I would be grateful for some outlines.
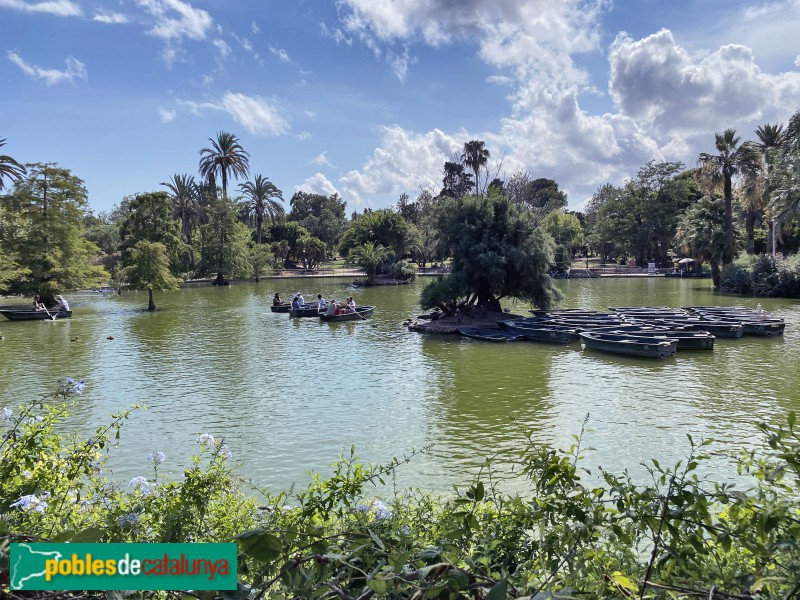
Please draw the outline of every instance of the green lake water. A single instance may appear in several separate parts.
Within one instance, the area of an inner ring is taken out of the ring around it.
[[[594,448],[588,463],[619,471],[650,458],[676,461],[688,452],[686,436],[715,438],[720,453],[751,445],[756,439],[755,421],[781,422],[789,410],[800,410],[800,304],[796,301],[711,295],[708,280],[641,278],[558,281],[565,296],[561,306],[595,308],[638,305],[761,305],[788,322],[784,337],[718,340],[713,352],[682,353],[662,361],[620,357],[581,349],[579,343],[558,347],[530,343],[488,344],[455,337],[424,336],[404,330],[403,319],[420,313],[417,302],[425,280],[410,286],[353,289],[342,279],[271,280],[222,288],[200,287],[156,295],[157,313],[146,312],[147,293],[126,292],[121,296],[93,293],[68,295],[75,317],[58,322],[0,322],[0,407],[9,406],[55,388],[56,379],[69,376],[88,381],[76,416],[67,426],[88,434],[115,412],[144,400],[149,409],[135,412],[126,424],[112,463],[116,477],[124,478],[148,474],[147,452],[158,449],[168,455],[162,471],[180,472],[196,448],[195,439],[202,432],[225,438],[242,473],[275,490],[308,481],[308,471],[322,471],[352,444],[361,460],[377,463],[429,446],[398,472],[398,483],[442,492],[467,479],[488,456],[497,456],[498,472],[514,479],[507,456],[524,448],[527,438],[566,447],[589,413],[585,444]],[[367,321],[332,324],[269,312],[270,299],[277,290],[285,298],[300,289],[308,301],[319,293],[340,299],[352,294],[358,304],[376,304],[375,315]],[[727,477],[725,458],[716,458],[714,476]],[[523,315],[528,307],[519,304],[510,308]]]

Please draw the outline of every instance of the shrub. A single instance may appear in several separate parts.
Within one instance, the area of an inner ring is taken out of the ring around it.
[[[408,260],[404,259],[394,263],[389,267],[388,272],[391,278],[406,281],[415,281],[417,274],[417,268],[415,264]]]

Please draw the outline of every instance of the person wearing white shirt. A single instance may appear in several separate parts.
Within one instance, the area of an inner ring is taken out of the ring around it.
[[[297,296],[300,307],[304,306],[305,302],[301,292],[298,292]]]
[[[56,303],[56,308],[58,312],[68,312],[70,309],[67,301],[60,295],[55,296]]]

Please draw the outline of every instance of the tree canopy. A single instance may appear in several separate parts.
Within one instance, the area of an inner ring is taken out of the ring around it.
[[[547,272],[553,260],[554,244],[551,237],[535,226],[531,213],[525,208],[511,202],[503,195],[491,194],[483,197],[468,196],[462,199],[451,199],[444,201],[437,212],[441,243],[453,258],[449,275],[429,286],[423,294],[422,303],[424,308],[439,307],[450,313],[459,302],[493,311],[501,311],[500,300],[509,297],[515,297],[544,309],[549,309],[560,296]]]

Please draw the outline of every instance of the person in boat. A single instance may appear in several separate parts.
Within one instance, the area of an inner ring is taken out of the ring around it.
[[[278,306],[282,304],[282,301],[278,293],[276,292],[273,298],[272,306]]]
[[[356,306],[353,297],[348,297],[346,304],[349,313],[350,312],[355,312]]]
[[[41,300],[39,295],[35,295],[32,305],[34,311],[41,311],[45,310],[45,306]]]
[[[327,306],[325,315],[329,316],[333,316],[337,314],[338,306],[335,300],[336,299],[331,299]]]
[[[301,305],[299,301],[298,296],[295,296],[292,301],[291,304],[291,308],[292,310],[296,310],[301,308]]]
[[[301,292],[297,292],[297,297],[299,304],[300,307],[303,307],[305,304],[303,296]]]
[[[318,308],[320,311],[324,309],[325,309],[327,302],[321,295],[322,294],[318,294],[317,297],[317,302]]]
[[[70,310],[69,305],[65,298],[60,295],[55,296],[56,304],[56,310],[59,312],[67,312]]]

